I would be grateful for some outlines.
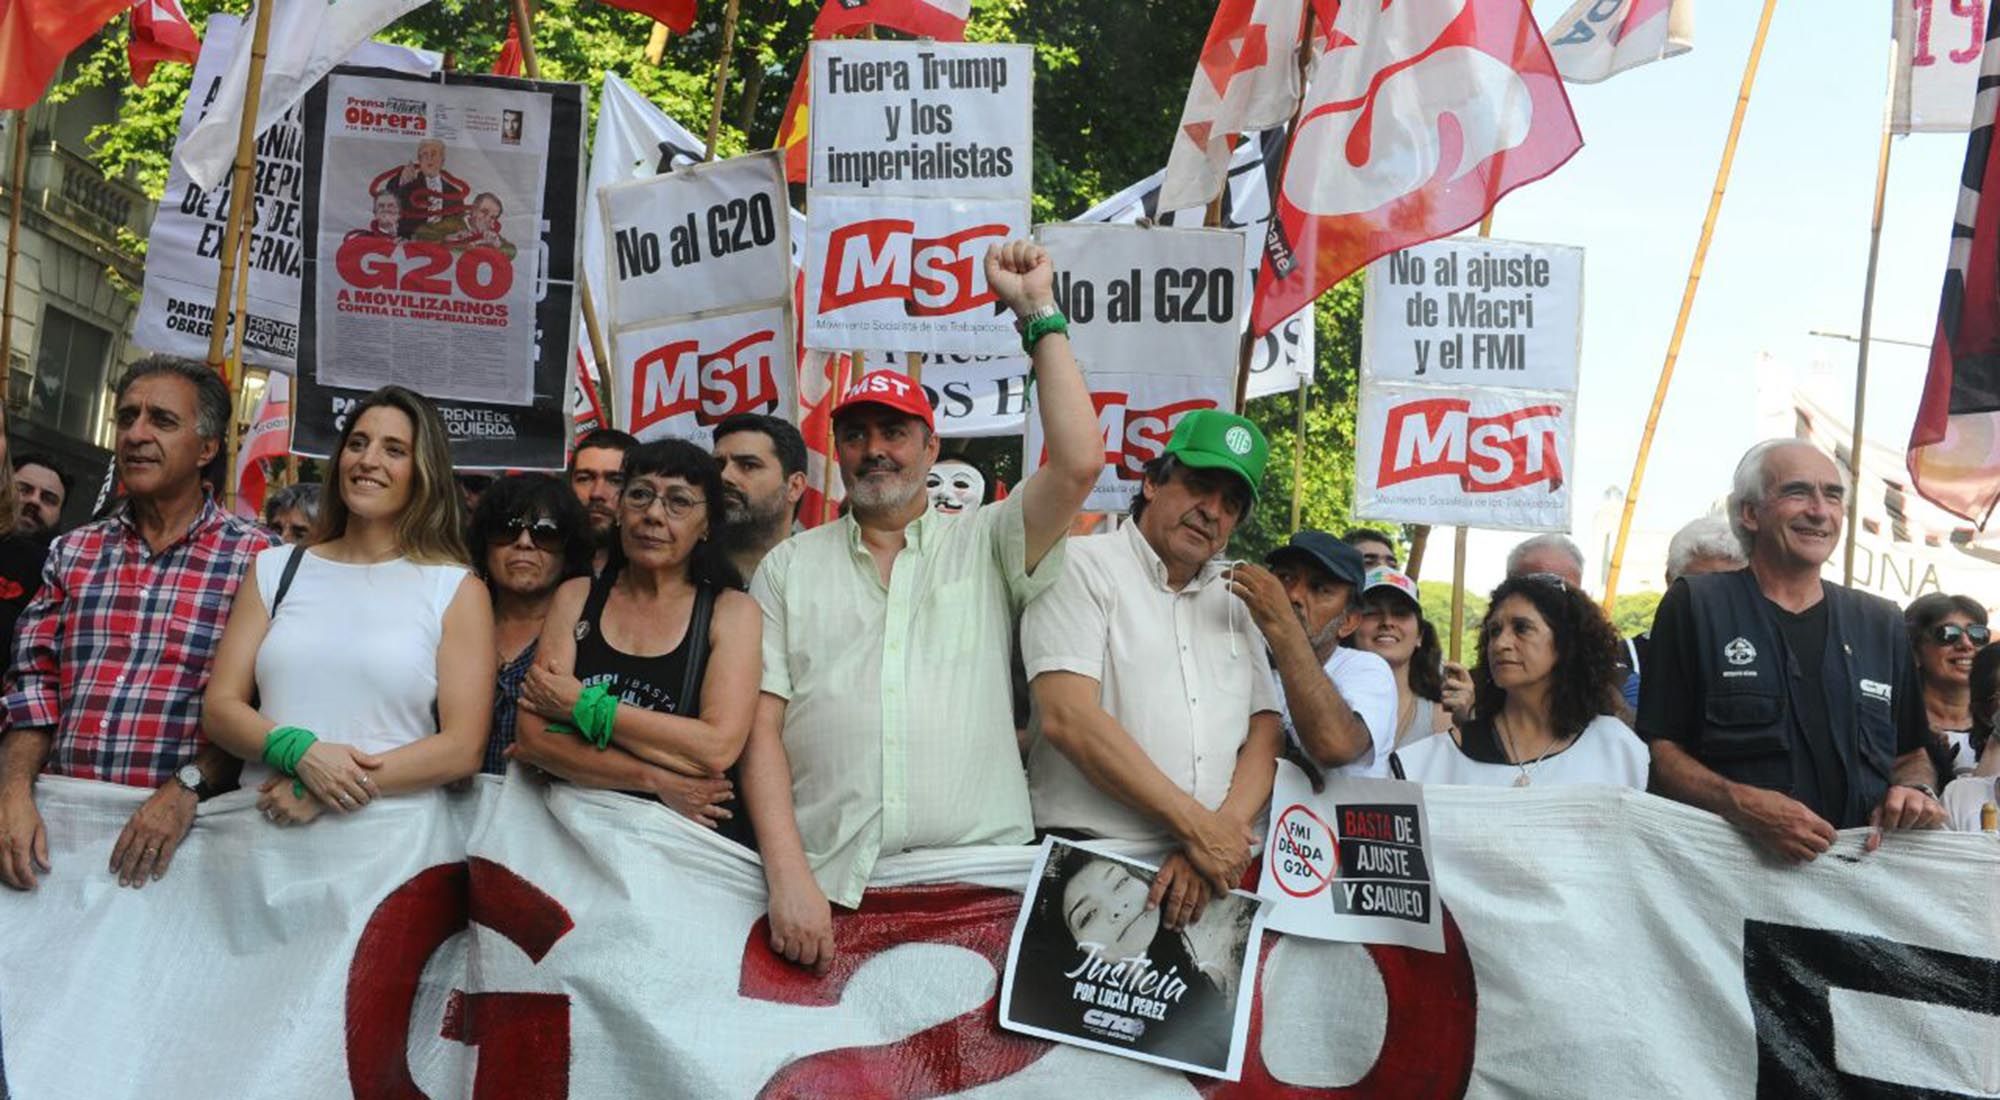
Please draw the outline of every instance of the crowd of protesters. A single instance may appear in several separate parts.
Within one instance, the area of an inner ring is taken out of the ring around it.
[[[1041,835],[1153,842],[1167,852],[1147,898],[1170,928],[1189,925],[1251,866],[1278,759],[1327,774],[1511,787],[1598,783],[1652,791],[1718,813],[1777,858],[1811,860],[1844,828],[1974,827],[2000,770],[1993,723],[2000,668],[1983,607],[1964,596],[1928,595],[1905,611],[1819,577],[1841,534],[1847,475],[1808,443],[1773,440],[1743,456],[1723,516],[1695,521],[1669,545],[1666,593],[1650,631],[1623,640],[1583,588],[1584,556],[1568,538],[1545,534],[1519,544],[1485,610],[1470,668],[1448,662],[1390,532],[1299,532],[1259,563],[1226,558],[1232,535],[1259,505],[1268,446],[1252,421],[1214,409],[1188,413],[1144,472],[1128,520],[1097,536],[1068,535],[1103,463],[1098,421],[1053,303],[1051,264],[1038,246],[1014,242],[985,259],[991,289],[1021,320],[1048,457],[1012,494],[981,504],[974,480],[933,478],[941,446],[923,389],[892,371],[863,375],[831,411],[846,504],[839,520],[794,534],[807,450],[787,420],[738,415],[716,426],[712,448],[600,429],[577,440],[567,475],[454,476],[443,423],[424,397],[386,386],[351,411],[321,486],[292,486],[271,496],[261,525],[223,512],[201,477],[222,441],[229,394],[203,366],[158,356],[131,367],[116,387],[117,471],[125,497],[109,515],[48,542],[72,485],[48,459],[23,455],[0,493],[0,602],[15,638],[0,708],[0,882],[30,890],[55,860],[34,796],[42,772],[152,789],[108,854],[110,873],[135,888],[167,874],[202,799],[243,787],[273,825],[296,826],[486,772],[598,788],[669,809],[761,853],[774,948],[797,964],[824,969],[833,955],[832,907],[857,905],[880,857],[912,849],[1029,842]],[[1015,722],[1017,645],[1030,703],[1023,741]]]

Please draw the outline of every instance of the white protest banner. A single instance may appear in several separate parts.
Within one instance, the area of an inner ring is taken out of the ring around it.
[[[619,400],[618,425],[641,439],[684,438],[709,447],[716,423],[744,411],[787,418],[796,407],[792,329],[788,302],[775,305],[728,313],[679,318],[620,330],[612,339]]]
[[[1394,252],[1368,267],[1365,275],[1360,397],[1358,405],[1355,516],[1364,519],[1501,529],[1561,531],[1570,525],[1570,477],[1580,340],[1583,256],[1581,248],[1453,237]]]
[[[1032,48],[1024,45],[845,40],[813,42],[808,63],[812,66],[805,345],[814,349],[1005,354],[1014,330],[985,283],[983,257],[988,246],[1024,234],[1029,222],[1032,164]]]
[[[153,351],[194,359],[206,359],[233,173],[214,189],[206,192],[190,181],[180,158],[174,157],[149,235],[142,295],[133,330],[133,341]],[[291,373],[296,364],[302,248],[303,123],[295,107],[262,132],[256,144],[255,205],[247,268],[239,268],[238,278],[246,277],[244,359],[246,364]],[[220,86],[243,22],[236,15],[209,15],[178,132],[181,141],[204,116]],[[348,55],[350,63],[420,74],[436,71],[443,61],[440,54],[369,41]]]
[[[1271,801],[1260,894],[1272,902],[1267,925],[1274,931],[1324,940],[1402,945],[1439,953],[1445,949],[1439,890],[1427,852],[1431,835],[1425,816],[1423,787],[1416,783],[1329,774],[1321,792],[1314,792],[1301,768],[1280,759]]]
[[[449,74],[432,81],[341,69],[317,84],[306,100],[306,274],[294,451],[323,456],[337,438],[342,416],[365,393],[393,381],[436,400],[451,437],[455,466],[559,469],[569,429],[563,406],[571,381],[576,309],[574,273],[582,167],[583,96],[580,85]]]
[[[776,150],[683,168],[603,188],[598,197],[612,259],[608,287],[612,310],[600,321],[615,328],[704,312],[779,304],[791,296],[792,268],[782,152]]]
[[[270,826],[242,791],[205,802],[165,877],[137,891],[117,888],[104,863],[145,791],[44,775],[35,788],[54,864],[34,892],[0,891],[0,1060],[11,1096],[146,1100],[168,1095],[364,1100],[424,1094],[438,1100],[891,1095],[1241,1100],[1301,1097],[1492,1098],[1990,1096],[2000,968],[1991,920],[2000,907],[2000,844],[1979,835],[1898,832],[1864,855],[1865,830],[1848,830],[1812,864],[1778,865],[1718,818],[1638,792],[1600,788],[1430,788],[1426,801],[1438,882],[1445,884],[1445,952],[1315,941],[1266,932],[1239,1083],[1214,1081],[998,1029],[998,980],[1038,848],[1023,846],[911,852],[881,859],[859,910],[834,910],[835,961],[822,977],[771,953],[761,869],[752,855],[655,804],[516,774],[458,795],[397,796],[296,829]]]
[[[1180,416],[1196,408],[1229,408],[1233,402],[1241,324],[1241,242],[1239,231],[1063,223],[1037,227],[1036,238],[1047,247],[1056,270],[1055,298],[1069,322],[1069,339],[1097,406],[1105,438],[1105,468],[1084,509],[1093,511],[1123,511],[1138,490],[1143,464],[1162,452]],[[1031,417],[1025,437],[1023,478],[1040,466],[1043,447],[1040,423]]]
[[[1003,1028],[1165,1067],[1232,1081],[1240,1077],[1265,906],[1256,896],[1240,891],[1209,900],[1200,919],[1173,930],[1163,925],[1159,908],[1146,905],[1158,867],[1049,836],[1041,848],[1015,923],[1001,989],[999,1020]]]
[[[1986,32],[1987,4],[1982,0],[1893,0],[1896,64],[1894,69],[1891,128],[1895,133],[1930,132],[1966,132],[1972,129],[1977,82]]]

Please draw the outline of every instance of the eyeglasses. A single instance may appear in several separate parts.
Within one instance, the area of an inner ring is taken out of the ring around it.
[[[1551,585],[1560,592],[1567,593],[1569,590],[1569,586],[1562,576],[1547,572],[1535,572],[1521,575],[1519,579]]]
[[[623,506],[642,513],[650,509],[655,502],[663,504],[668,517],[675,520],[685,519],[706,502],[704,498],[677,492],[660,493],[645,484],[628,485],[622,490],[620,499]]]
[[[1953,646],[1961,637],[1967,638],[1975,647],[1984,647],[1991,639],[1991,632],[1987,626],[1978,624],[1961,625],[1953,623],[1936,625],[1929,630],[1928,635],[1931,640],[1941,647]]]
[[[527,532],[535,548],[550,553],[559,553],[563,548],[565,540],[559,524],[547,517],[533,519],[517,516],[507,521],[503,527],[490,533],[488,541],[491,546],[498,547],[515,543],[523,532]]]

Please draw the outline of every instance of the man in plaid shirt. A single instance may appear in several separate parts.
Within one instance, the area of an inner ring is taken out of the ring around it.
[[[158,789],[131,818],[110,854],[110,871],[134,888],[165,873],[203,798],[233,786],[241,763],[207,742],[200,731],[200,708],[214,652],[236,591],[255,553],[278,541],[260,526],[221,512],[202,483],[202,468],[218,454],[230,409],[230,394],[215,372],[189,361],[156,355],[130,367],[117,386],[115,461],[128,498],[114,514],[62,537],[51,547],[40,591],[19,619],[14,668],[0,702],[6,729],[0,740],[0,882],[28,890],[51,867],[46,833],[33,796],[39,772]]]

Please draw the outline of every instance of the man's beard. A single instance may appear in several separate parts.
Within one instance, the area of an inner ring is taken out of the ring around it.
[[[924,471],[900,470],[887,479],[867,476],[871,464],[864,462],[853,483],[847,489],[847,499],[852,509],[871,512],[893,512],[908,506],[913,499],[927,492]],[[875,465],[875,469],[891,468],[885,463]]]
[[[16,528],[24,534],[39,534],[48,529],[49,525],[42,522],[39,514],[23,507],[17,517]]]
[[[760,500],[724,492],[724,514],[720,534],[729,543],[738,543],[781,526],[786,519],[786,504],[782,491]]]

